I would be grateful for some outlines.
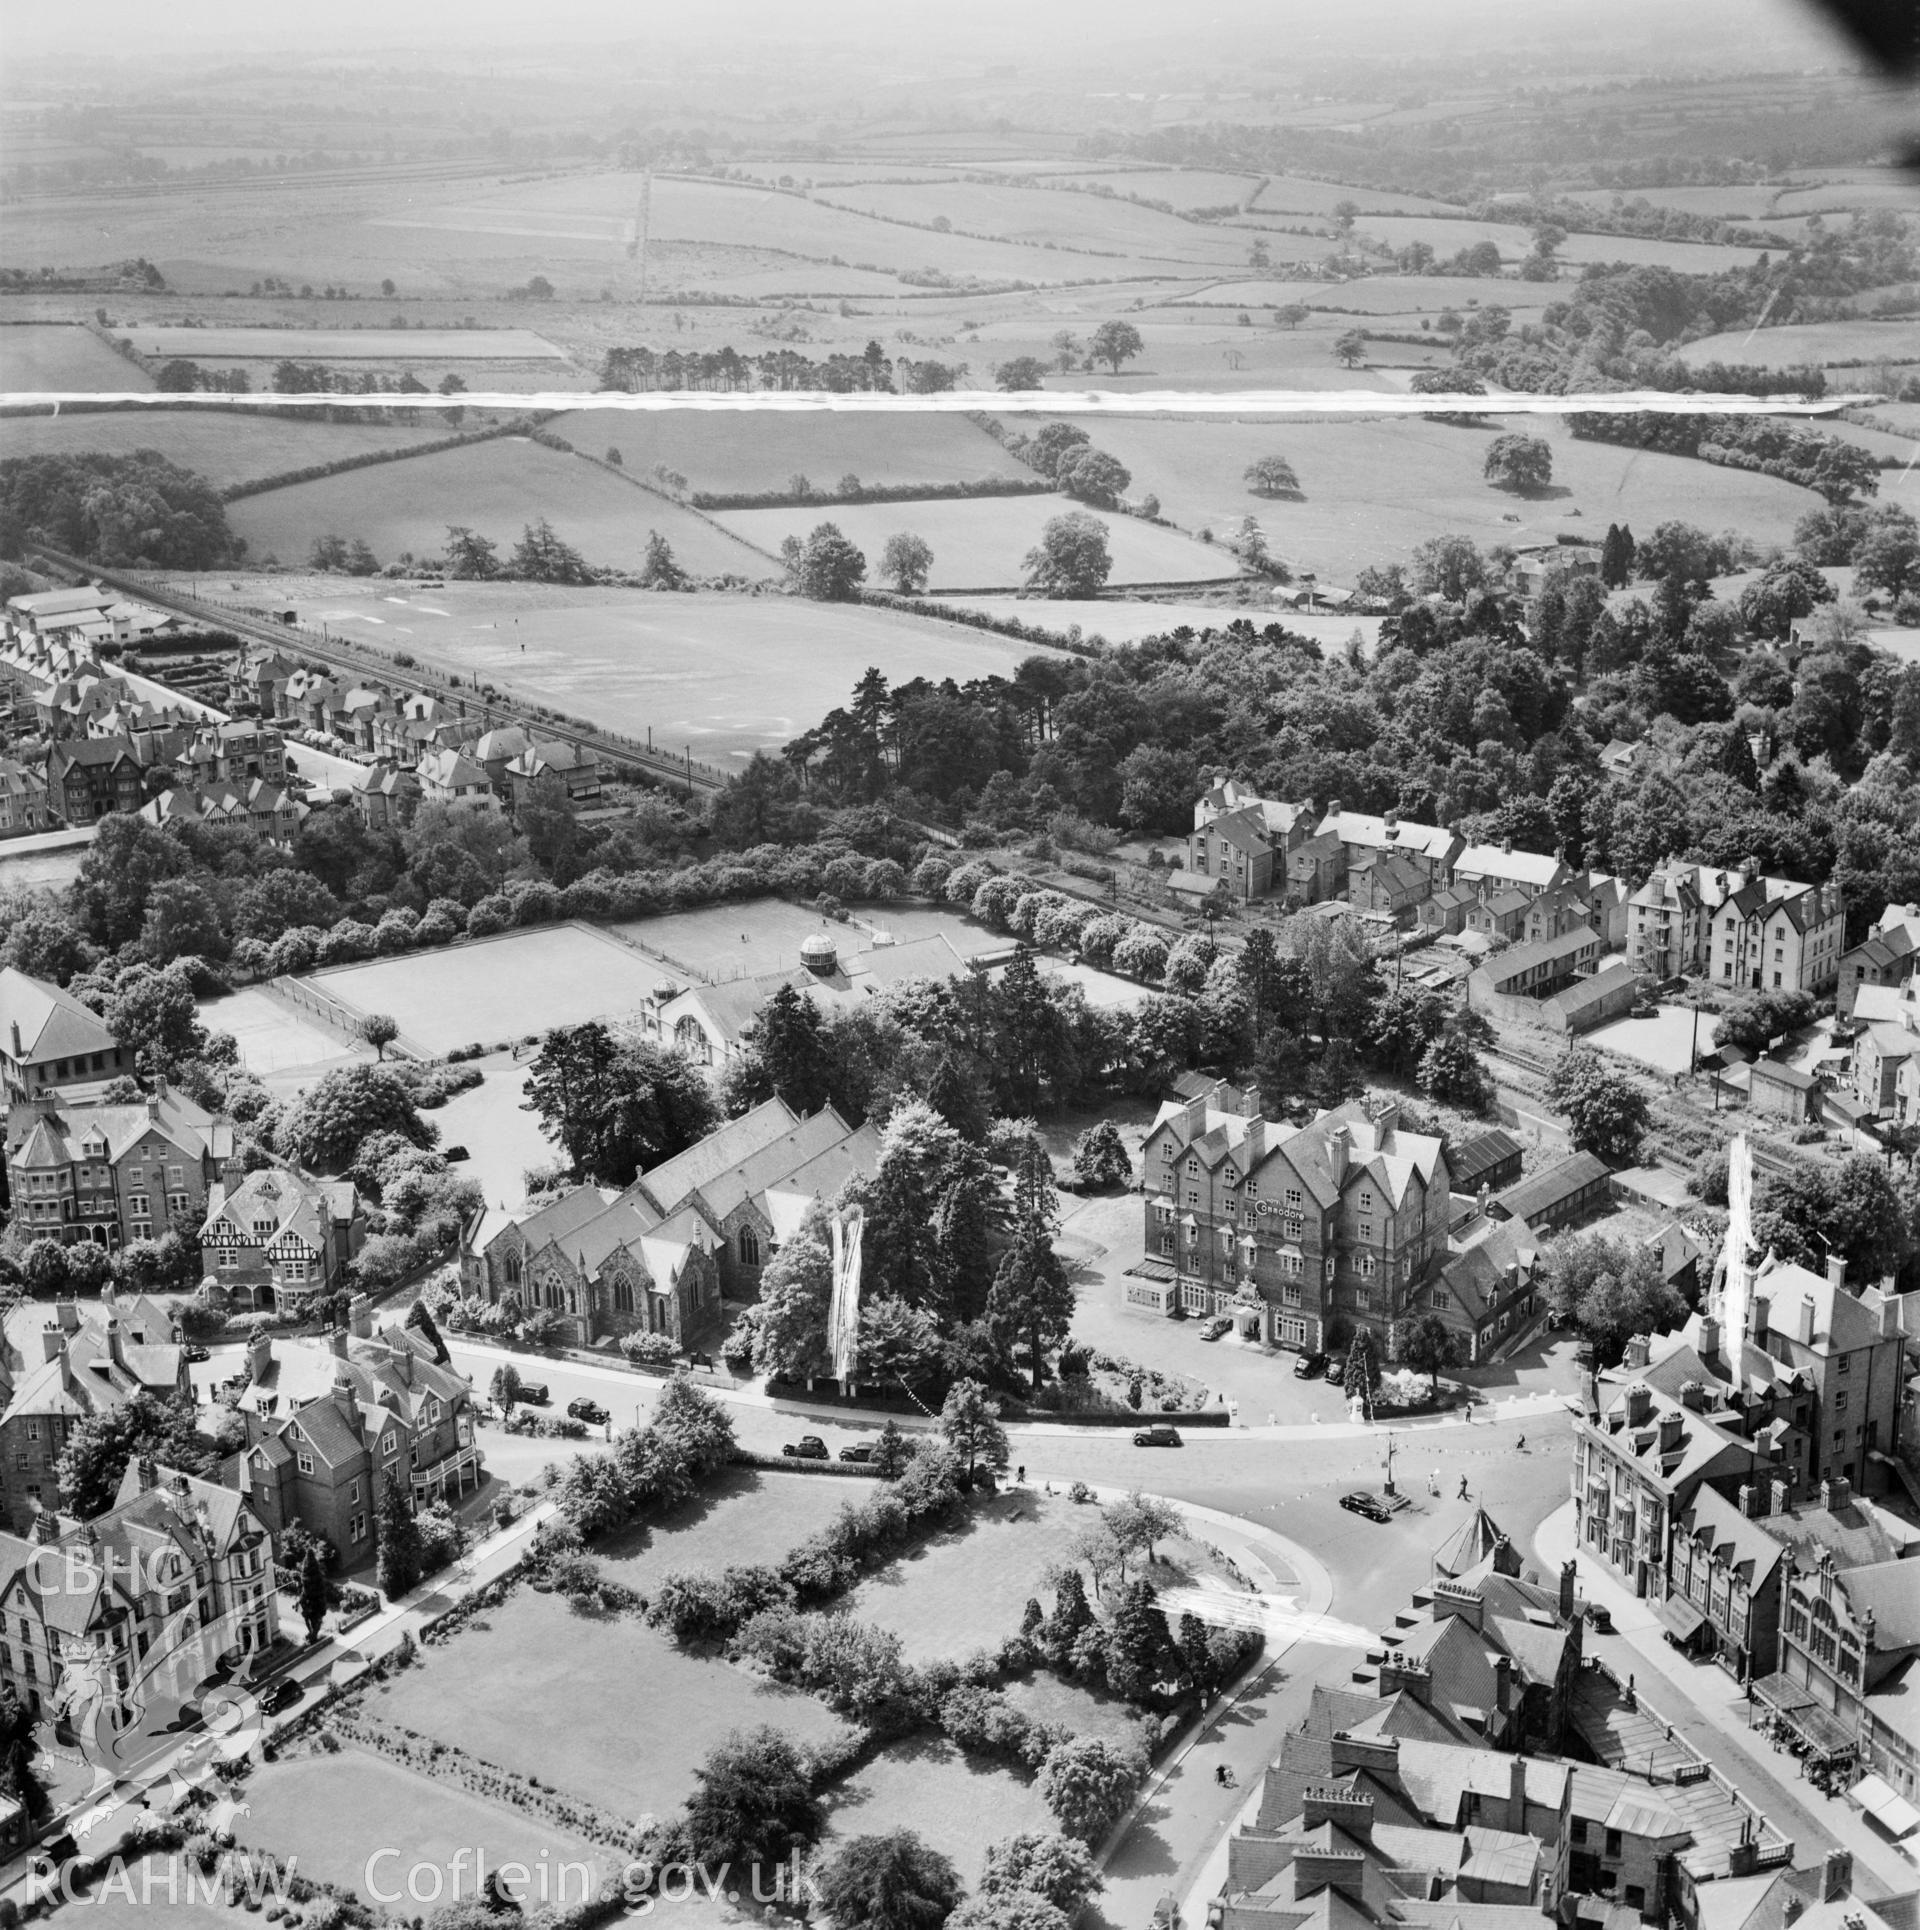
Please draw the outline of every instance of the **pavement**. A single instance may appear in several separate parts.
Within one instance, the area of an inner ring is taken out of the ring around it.
[[[1615,1627],[1611,1636],[1589,1632],[1587,1648],[1633,1684],[1641,1708],[1663,1721],[1741,1790],[1796,1847],[1796,1860],[1803,1865],[1835,1842],[1854,1853],[1857,1890],[1867,1898],[1912,1891],[1920,1881],[1914,1865],[1843,1796],[1824,1797],[1805,1779],[1803,1763],[1750,1728],[1750,1703],[1740,1684],[1714,1662],[1688,1659],[1666,1641],[1655,1603],[1637,1596],[1575,1543],[1573,1503],[1569,1500],[1541,1522],[1533,1547],[1545,1572],[1554,1573],[1572,1557],[1580,1593],[1610,1610]]]

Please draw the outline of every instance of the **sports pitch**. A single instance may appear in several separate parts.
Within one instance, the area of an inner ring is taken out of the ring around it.
[[[614,939],[583,925],[570,923],[313,974],[306,981],[361,1012],[390,1014],[398,1023],[403,1040],[436,1055],[472,1043],[496,1044],[595,1019],[611,1019],[633,1013],[670,975]]]

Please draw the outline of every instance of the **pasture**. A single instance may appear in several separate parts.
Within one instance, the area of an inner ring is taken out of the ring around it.
[[[1035,474],[962,415],[855,414],[823,409],[811,412],[654,412],[590,409],[562,416],[547,426],[586,453],[601,457],[610,446],[619,448],[626,468],[645,477],[659,462],[687,477],[695,490],[724,494],[784,490],[794,475],[806,475],[815,491],[827,494],[849,473],[871,486],[968,483],[1005,478],[1031,481]]]
[[[1712,361],[1744,362],[1772,368],[1802,365],[1905,363],[1920,359],[1914,322],[1911,318],[1882,321],[1855,319],[1726,332],[1697,339],[1676,351],[1681,359],[1693,366]],[[1839,390],[1872,388],[1872,370],[1862,367],[1857,374],[1843,375],[1831,385]]]
[[[1021,1772],[984,1760],[972,1761],[944,1736],[927,1732],[893,1744],[829,1792],[829,1846],[852,1837],[912,1828],[932,1847],[950,1858],[969,1887],[978,1884],[986,1846],[1023,1831],[1049,1831],[1056,1826],[1034,1782]]]
[[[18,394],[45,392],[116,394],[152,391],[154,383],[144,370],[117,353],[89,329],[77,324],[0,324],[0,392]],[[11,453],[12,424],[7,431]]]
[[[306,981],[361,1013],[386,1013],[398,1021],[403,1039],[437,1055],[473,1042],[495,1045],[556,1027],[628,1015],[636,1011],[669,976],[617,940],[586,926],[568,923],[309,974]]]
[[[1789,541],[1794,523],[1818,500],[1809,492],[1773,478],[1608,444],[1574,441],[1557,418],[1462,429],[1421,419],[1267,422],[1113,418],[1102,423],[1102,443],[1133,471],[1133,492],[1156,491],[1168,515],[1185,526],[1228,533],[1249,513],[1257,519],[1274,554],[1343,585],[1366,563],[1402,560],[1422,540],[1449,533],[1464,533],[1483,545],[1552,541],[1562,530],[1601,536],[1610,519],[1649,529],[1670,517],[1737,527],[1761,543]],[[1553,447],[1553,491],[1529,498],[1491,487],[1481,476],[1485,447],[1497,428],[1514,426],[1544,436]],[[1242,473],[1255,458],[1271,452],[1292,461],[1304,492],[1298,500],[1264,500],[1247,492]]]
[[[4,433],[8,455],[67,455],[91,450],[118,454],[150,448],[222,487],[375,451],[406,448],[455,432],[434,415],[411,427],[384,421],[349,424],[324,422],[315,415],[273,418],[259,412],[234,413],[141,406],[119,410],[9,420]]]
[[[429,1780],[374,1753],[351,1748],[271,1763],[255,1771],[246,1784],[246,1804],[233,1826],[240,1844],[296,1860],[300,1873],[377,1902],[376,1889],[391,1903],[414,1867],[439,1872],[446,1902],[475,1894],[475,1851],[483,1849],[489,1870],[513,1860],[535,1869],[544,1854],[558,1882],[557,1865],[568,1865],[566,1902],[581,1902],[582,1864],[597,1872],[612,1869],[614,1858],[514,1810],[477,1799],[445,1782]],[[425,1663],[400,1678],[407,1689],[432,1681],[436,1701],[446,1698],[451,1671]],[[415,1901],[441,1897],[425,1873],[414,1892]],[[391,1846],[404,1852],[373,1863],[376,1853]],[[503,1691],[511,1695],[512,1667],[501,1675]],[[374,1712],[387,1715],[388,1704],[375,1695]],[[457,1869],[453,1859],[462,1849],[469,1854]],[[540,1725],[528,1722],[523,1732],[538,1733]],[[493,1759],[515,1765],[516,1754]]]
[[[425,590],[370,586],[340,577],[266,581],[268,594],[288,594],[304,624],[325,624],[385,649],[403,649],[443,669],[479,676],[613,729],[713,763],[745,759],[757,750],[776,750],[845,701],[864,670],[877,665],[892,681],[1013,675],[1021,661],[1043,647],[904,612],[786,597],[447,582]],[[239,578],[213,592],[248,602],[250,579]]]
[[[1377,644],[1381,617],[1292,611],[1271,601],[1240,603],[1228,600],[1215,604],[1113,600],[1054,600],[992,595],[951,599],[958,606],[1046,627],[1070,641],[1075,630],[1083,636],[1123,645],[1167,633],[1183,625],[1197,631],[1224,628],[1234,621],[1249,621],[1258,632],[1271,623],[1314,640],[1330,653],[1342,647],[1357,632],[1370,652]]]
[[[731,1731],[766,1723],[783,1731],[804,1749],[844,1736],[847,1727],[817,1699],[725,1663],[690,1655],[633,1615],[603,1618],[576,1613],[563,1598],[523,1587],[464,1627],[453,1642],[368,1695],[367,1712],[584,1796],[623,1817],[670,1814],[691,1790],[693,1772]]]
[[[1085,186],[1110,189],[1115,195],[1165,201],[1182,210],[1244,204],[1259,182],[1258,174],[1179,168],[1164,169],[1138,168],[1107,171],[1094,170],[1055,174],[1050,170],[1039,174],[1042,180],[1070,181]]]
[[[1236,303],[1256,311],[1300,303],[1320,314],[1340,318],[1343,328],[1366,316],[1437,315],[1446,308],[1462,311],[1476,304],[1497,303],[1510,309],[1518,323],[1524,310],[1545,304],[1549,286],[1489,277],[1424,277],[1383,275],[1336,283],[1308,280],[1245,279],[1209,285],[1195,296],[1209,303]],[[1263,316],[1259,325],[1271,326]]]
[[[871,577],[888,537],[904,530],[920,535],[932,548],[934,561],[928,589],[986,589],[1023,583],[1026,555],[1039,543],[1046,522],[1079,506],[1064,497],[1047,495],[1013,498],[753,510],[724,513],[715,519],[772,556],[789,534],[803,540],[821,520],[830,520],[868,556]],[[1126,516],[1100,515],[1108,529],[1113,584],[1210,581],[1234,575],[1237,568],[1230,554],[1200,546],[1180,534]],[[1113,423],[1100,424],[1099,445],[1111,448]],[[1136,476],[1132,493],[1137,496],[1149,485]]]
[[[1753,264],[1761,251],[1753,248],[1608,234],[1573,233],[1559,246],[1559,259],[1573,268],[1592,262],[1621,262],[1668,267],[1685,274],[1708,274]],[[1419,240],[1429,244],[1443,261],[1458,251],[1491,239],[1506,262],[1517,262],[1532,251],[1532,231],[1519,225],[1458,218],[1367,214],[1356,223],[1358,232],[1378,239],[1397,251]]]
[[[509,551],[527,526],[542,516],[596,567],[639,568],[651,531],[667,538],[682,567],[695,575],[770,575],[774,567],[693,512],[594,463],[514,436],[294,485],[242,500],[229,511],[231,525],[248,543],[250,556],[298,565],[308,558],[315,538],[328,533],[366,540],[383,565],[407,552],[432,559],[442,552],[450,525],[467,525]]]
[[[242,328],[160,326],[134,326],[125,332],[142,353],[159,357],[179,356],[201,361],[296,359],[329,363],[356,360],[432,362],[506,360],[565,360],[565,352],[531,331],[522,329]]]
[[[1308,177],[1277,175],[1269,178],[1252,202],[1250,211],[1255,214],[1298,214],[1326,217],[1341,203],[1351,203],[1364,214],[1446,215],[1455,212],[1452,204],[1420,195],[1355,186]]]

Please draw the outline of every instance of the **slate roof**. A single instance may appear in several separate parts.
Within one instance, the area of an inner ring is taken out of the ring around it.
[[[229,1193],[223,1181],[216,1181],[209,1193],[207,1216],[202,1229],[203,1239],[224,1223],[237,1230],[241,1244],[266,1245],[290,1233],[317,1253],[325,1250],[328,1217],[339,1217],[339,1206],[345,1204],[350,1217],[352,1188],[346,1187],[347,1201],[336,1199],[340,1189],[311,1181],[285,1168],[267,1168],[249,1174]],[[264,1236],[255,1232],[256,1221],[271,1226]]]
[[[101,1019],[68,992],[10,967],[0,968],[0,1049],[11,1051],[11,1026],[19,1026],[22,1058],[30,1064],[114,1049],[117,1041]]]
[[[1571,962],[1584,953],[1591,953],[1599,948],[1599,938],[1590,925],[1581,922],[1560,935],[1513,946],[1491,958],[1483,968],[1496,988],[1516,981],[1539,968],[1565,964],[1571,971]]]
[[[1757,1589],[1786,1556],[1786,1547],[1759,1523],[1741,1514],[1738,1508],[1714,1490],[1702,1486],[1680,1516],[1676,1532],[1706,1546],[1709,1552],[1740,1574],[1750,1589]]]
[[[107,1160],[116,1163],[153,1133],[193,1160],[224,1161],[233,1152],[232,1124],[170,1088],[155,1093],[149,1102],[126,1105],[14,1105],[8,1115],[9,1157],[19,1164],[45,1166],[78,1161],[82,1144],[96,1133],[105,1141]]]
[[[1529,1219],[1545,1216],[1562,1202],[1610,1173],[1608,1167],[1594,1154],[1577,1151],[1542,1170],[1526,1176],[1496,1196],[1496,1202],[1510,1218]]]
[[[1468,845],[1452,862],[1457,879],[1488,879],[1526,884],[1540,890],[1562,881],[1571,874],[1562,860],[1555,856],[1508,848],[1492,843]]]
[[[1472,1134],[1448,1150],[1448,1164],[1451,1183],[1461,1192],[1474,1192],[1477,1188],[1480,1175],[1522,1153],[1522,1143],[1503,1128],[1493,1127]]]
[[[659,1211],[670,1211],[697,1190],[703,1189],[730,1169],[776,1141],[799,1124],[799,1115],[777,1096],[728,1121],[675,1157],[642,1174],[635,1185],[643,1189]]]

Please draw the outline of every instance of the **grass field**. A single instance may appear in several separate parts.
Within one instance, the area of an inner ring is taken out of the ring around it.
[[[450,583],[419,591],[371,588],[342,578],[254,579],[219,579],[206,587],[239,603],[286,594],[305,623],[324,623],[384,648],[403,649],[463,676],[477,672],[511,689],[643,739],[651,729],[659,746],[717,763],[780,747],[841,704],[868,666],[877,666],[892,680],[1012,676],[1021,661],[1042,648],[933,619],[869,607],[813,603],[783,596],[653,594],[631,590]]]
[[[616,940],[583,926],[569,924],[511,933],[458,946],[334,969],[310,976],[327,993],[366,1013],[387,1013],[399,1023],[402,1038],[437,1054],[474,1042],[494,1044],[561,1026],[630,1014],[669,976]]]
[[[0,326],[0,391],[12,393],[47,392],[134,393],[151,391],[155,384],[143,369],[119,355],[89,330],[76,324],[18,324]],[[11,448],[11,426],[6,433]]]
[[[700,1499],[672,1517],[605,1537],[593,1550],[611,1578],[649,1594],[673,1571],[717,1572],[733,1564],[778,1564],[796,1545],[837,1517],[843,1506],[868,1499],[875,1485],[857,1480],[741,1469],[730,1472]]]
[[[719,981],[797,967],[800,945],[808,938],[825,932],[844,950],[865,949],[866,933],[777,898],[771,897],[614,924],[611,928],[704,979]]]
[[[1563,263],[1574,264],[1620,261],[1670,267],[1684,273],[1704,274],[1752,264],[1760,250],[1705,243],[1677,242],[1629,236],[1574,233],[1569,235],[1558,251]],[[1519,225],[1466,219],[1423,216],[1364,215],[1357,224],[1358,232],[1377,238],[1396,250],[1422,240],[1443,260],[1486,239],[1495,242],[1505,261],[1516,262],[1532,251],[1532,232]]]
[[[611,1867],[612,1857],[503,1806],[497,1806],[411,1772],[375,1754],[351,1749],[274,1763],[255,1771],[246,1786],[249,1809],[233,1825],[240,1844],[297,1860],[300,1873],[354,1891],[371,1903],[378,1889],[389,1903],[415,1866],[440,1870],[446,1903],[475,1891],[475,1850],[484,1848],[489,1869],[511,1860],[535,1867],[544,1853],[558,1883],[557,1864],[588,1865],[597,1872]],[[401,1677],[403,1691],[451,1672],[428,1664]],[[576,1867],[568,1873],[566,1902],[579,1903],[583,1876]],[[423,1874],[413,1897],[432,1896],[431,1878]],[[389,1846],[402,1852],[370,1866],[370,1859]],[[450,1685],[444,1679],[434,1683],[436,1699],[444,1699]],[[390,1704],[376,1695],[371,1706],[384,1716]],[[470,1852],[456,1873],[455,1853]]]
[[[1045,1831],[1056,1827],[1034,1784],[1018,1772],[985,1762],[972,1762],[943,1736],[922,1735],[892,1745],[830,1793],[829,1841],[910,1828],[932,1847],[950,1857],[970,1888],[979,1881],[986,1846],[1022,1831]]]
[[[503,439],[304,483],[245,499],[230,510],[231,525],[248,541],[250,556],[296,564],[306,560],[316,537],[329,533],[366,539],[384,565],[404,552],[436,557],[445,545],[449,525],[466,525],[509,550],[527,525],[542,516],[594,566],[636,568],[643,562],[650,530],[667,538],[683,568],[697,574],[771,575],[773,567],[686,509],[589,462],[520,438]]]
[[[126,333],[142,353],[158,356],[183,356],[199,361],[295,358],[303,361],[392,360],[432,361],[564,359],[564,351],[528,329],[389,329],[217,328],[150,326],[130,328]]]
[[[413,446],[454,432],[433,415],[413,427],[378,421],[358,424],[328,423],[314,416],[275,418],[259,413],[215,413],[203,409],[165,410],[143,406],[133,409],[8,420],[3,431],[8,455],[65,454],[97,450],[118,453],[150,447],[219,486],[258,479],[367,452]]]
[[[1306,177],[1279,175],[1270,178],[1253,203],[1254,212],[1330,215],[1340,202],[1351,202],[1366,214],[1452,213],[1451,204],[1422,196],[1353,186]]]
[[[1462,311],[1475,304],[1500,303],[1520,318],[1522,311],[1543,305],[1551,286],[1492,278],[1410,277],[1383,275],[1339,283],[1296,280],[1237,280],[1210,285],[1195,294],[1209,303],[1233,302],[1258,311],[1300,302],[1319,313],[1342,318],[1341,327],[1354,326],[1354,318],[1372,315],[1437,315],[1446,307]]]
[[[1051,628],[1057,625],[1061,636],[1076,626],[1084,636],[1119,643],[1134,642],[1185,625],[1195,630],[1220,629],[1237,620],[1249,621],[1258,630],[1273,622],[1296,634],[1311,637],[1329,652],[1339,649],[1357,631],[1368,651],[1377,645],[1381,617],[1298,612],[1268,604],[1221,604],[1053,600],[1007,596],[981,596],[954,599],[960,606]]]
[[[1075,172],[1043,176],[1110,188],[1117,195],[1164,201],[1179,209],[1213,208],[1244,203],[1259,181],[1258,175],[1180,168]]]
[[[1768,367],[1884,360],[1898,364],[1920,358],[1916,326],[1911,319],[1886,321],[1848,320],[1735,331],[1700,338],[1677,351],[1691,366],[1714,360],[1750,363]],[[1834,385],[1840,388],[1871,387],[1871,371],[1865,369],[1843,377]]]
[[[1489,487],[1480,471],[1492,429],[1462,429],[1423,420],[1259,423],[1112,419],[1102,424],[1102,443],[1133,471],[1135,491],[1155,490],[1169,516],[1188,528],[1232,529],[1249,512],[1257,518],[1275,554],[1341,584],[1368,562],[1399,560],[1426,538],[1457,531],[1483,544],[1547,541],[1564,529],[1602,535],[1608,520],[1629,520],[1637,530],[1675,517],[1715,527],[1735,526],[1762,543],[1788,541],[1794,524],[1817,500],[1809,492],[1769,477],[1572,438],[1556,418],[1512,424],[1547,437],[1553,450],[1556,494],[1526,499]],[[1247,494],[1242,474],[1254,457],[1278,453],[1293,462],[1304,492],[1302,501],[1268,501]]]
[[[598,457],[617,446],[627,468],[645,476],[659,462],[687,476],[695,490],[740,493],[784,489],[795,473],[807,476],[816,492],[827,493],[849,472],[871,486],[972,482],[1001,478],[1032,480],[1035,475],[961,415],[857,415],[825,410],[808,413],[641,412],[606,409],[567,414],[547,426],[583,451]]]
[[[691,1790],[693,1770],[732,1730],[771,1723],[805,1749],[844,1734],[844,1726],[820,1701],[721,1662],[695,1658],[633,1616],[604,1619],[576,1614],[562,1598],[523,1588],[464,1628],[455,1641],[368,1696],[368,1712],[570,1790],[627,1817],[670,1814]]]
[[[1139,1716],[1127,1704],[1041,1670],[1031,1676],[1009,1682],[1004,1691],[1011,1703],[1033,1721],[1065,1724],[1081,1735],[1095,1735],[1124,1747],[1138,1736]]]
[[[789,534],[803,539],[825,516],[867,554],[871,571],[890,535],[904,530],[919,534],[934,551],[929,590],[1013,587],[1025,581],[1024,560],[1050,519],[1078,506],[1062,496],[952,501],[726,512],[716,520],[772,554]],[[1236,573],[1232,557],[1136,519],[1110,514],[1099,519],[1107,524],[1115,584],[1214,580]],[[1112,448],[1112,439],[1102,424],[1101,444]]]

